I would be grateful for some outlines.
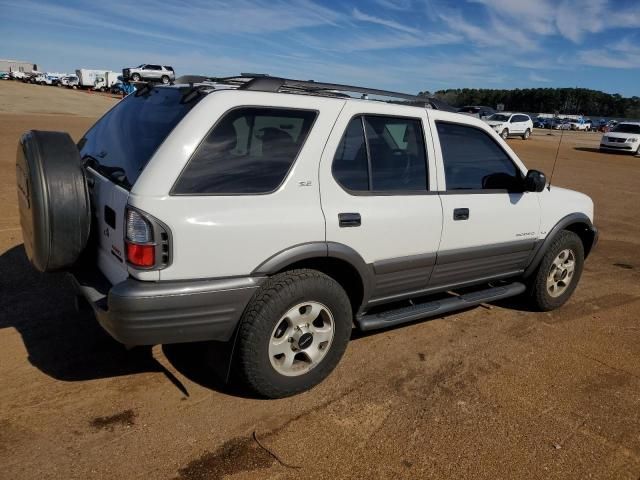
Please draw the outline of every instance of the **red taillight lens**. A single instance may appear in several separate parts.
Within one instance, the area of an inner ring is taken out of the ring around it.
[[[152,267],[155,263],[155,245],[140,245],[127,242],[126,245],[126,251],[127,261],[134,266],[145,267]]]

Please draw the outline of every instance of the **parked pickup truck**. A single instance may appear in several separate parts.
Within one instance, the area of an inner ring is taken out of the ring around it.
[[[386,328],[517,295],[524,295],[536,310],[558,309],[572,296],[597,237],[592,199],[581,193],[547,185],[544,173],[528,169],[495,129],[475,117],[444,111],[435,99],[357,87],[261,76],[216,80],[223,86],[193,77],[173,86],[144,85],[113,107],[76,144],[67,133],[30,131],[22,135],[17,155],[17,188],[25,250],[32,264],[40,271],[69,270],[80,297],[90,305],[103,328],[126,346],[214,340],[233,343],[232,372],[259,396],[278,398],[307,390],[326,378],[341,359],[354,328],[364,331]],[[390,102],[349,97],[353,94],[395,99]]]

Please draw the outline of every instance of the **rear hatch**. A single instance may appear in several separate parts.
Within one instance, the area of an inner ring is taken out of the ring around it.
[[[91,239],[97,252],[97,264],[102,273],[114,284],[126,279],[129,273],[125,256],[124,231],[125,213],[131,189],[142,171],[158,148],[173,129],[201,97],[197,95],[189,95],[187,88],[167,87],[145,88],[126,97],[102,117],[84,136],[77,144],[87,172],[93,214]]]

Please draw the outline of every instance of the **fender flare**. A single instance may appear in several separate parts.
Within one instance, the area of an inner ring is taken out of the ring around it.
[[[287,267],[300,261],[318,258],[334,258],[345,262],[355,269],[359,275],[362,282],[363,290],[363,297],[361,307],[367,304],[373,289],[374,280],[371,266],[367,264],[357,251],[346,245],[335,242],[310,242],[296,245],[283,250],[275,254],[256,267],[251,274],[253,276],[269,276],[281,271]]]
[[[593,242],[589,249],[585,249],[587,252],[593,248],[597,240],[598,234],[596,227],[594,227],[589,217],[582,213],[572,213],[560,219],[541,242],[534,249],[532,253],[532,257],[523,275],[524,279],[530,277],[536,270],[546,252],[558,234],[568,226],[574,224],[583,224],[588,230],[592,232],[593,238]]]

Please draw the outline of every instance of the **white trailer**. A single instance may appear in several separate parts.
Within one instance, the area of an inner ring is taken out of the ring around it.
[[[104,77],[106,70],[102,69],[101,70],[91,69],[77,69],[76,74],[79,80],[78,85],[79,88],[94,88],[98,77]]]

